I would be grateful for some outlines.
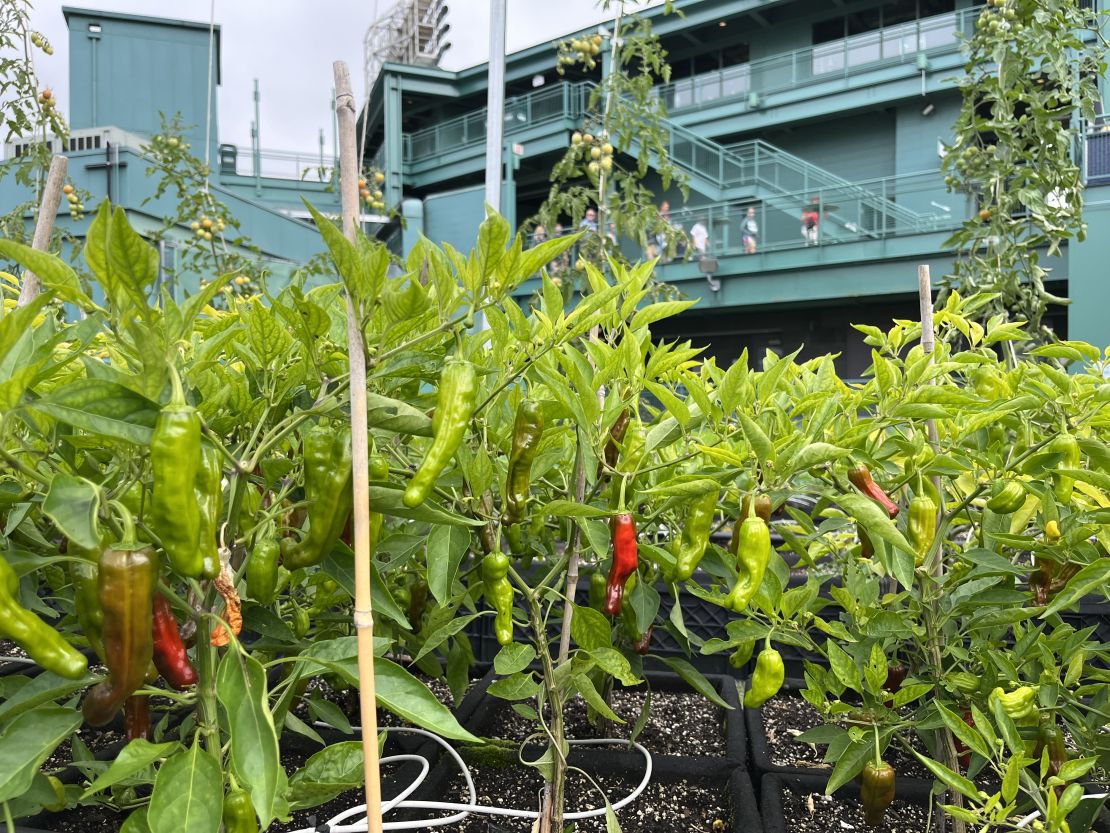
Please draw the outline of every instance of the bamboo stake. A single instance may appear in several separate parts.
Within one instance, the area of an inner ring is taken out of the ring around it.
[[[56,155],[52,158],[45,186],[43,190],[32,245],[33,250],[48,252],[50,239],[58,210],[67,173],[68,159],[62,155]],[[39,295],[41,290],[38,277],[29,271],[24,274],[24,280],[16,305],[20,307],[27,305]]]
[[[350,377],[352,437],[355,579],[354,623],[358,638],[359,685],[368,833],[380,833],[382,829],[381,799],[377,728],[370,569],[368,455],[365,349],[354,300],[347,294],[347,322]],[[340,188],[344,234],[354,244],[358,222],[358,170],[356,143],[356,114],[348,67],[342,60],[333,64],[336,96],[335,100],[340,146]]]
[[[918,266],[918,283],[919,305],[922,330],[921,343],[924,352],[931,360],[935,347],[935,330],[930,268],[926,263]],[[933,662],[939,670],[941,659],[939,649],[939,637],[934,626],[930,627],[939,615],[939,605],[934,597],[928,610],[927,628]],[[952,733],[945,727],[940,730],[940,750],[946,766],[953,771],[959,771],[958,758]],[[944,575],[943,546],[936,548],[932,562],[928,567],[931,574],[938,579]],[[935,420],[931,418],[926,420],[928,440],[934,454],[938,452],[938,434]],[[963,808],[963,796],[949,789],[947,796],[950,803]],[[962,819],[952,818],[953,833],[964,833],[966,827]],[[946,818],[941,814],[938,818],[938,830],[942,833],[947,829]],[[939,475],[934,475],[931,479],[937,493],[941,495],[941,483]],[[942,512],[938,514],[938,525],[944,512],[941,505]],[[931,378],[927,384],[934,385],[936,381]]]

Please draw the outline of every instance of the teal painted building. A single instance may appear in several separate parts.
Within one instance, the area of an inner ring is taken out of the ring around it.
[[[80,240],[97,205],[104,197],[125,208],[133,225],[142,232],[152,232],[177,211],[169,197],[155,198],[156,179],[149,175],[151,165],[141,149],[161,128],[161,113],[170,118],[179,113],[192,154],[203,160],[207,135],[211,196],[226,205],[241,224],[241,232],[260,251],[257,256],[275,284],[283,284],[296,268],[323,249],[321,241],[301,201],[304,197],[326,213],[339,214],[338,198],[329,180],[335,164],[330,155],[281,153],[239,148],[219,142],[218,104],[222,39],[219,26],[176,20],[63,7],[69,31],[69,100],[67,104],[71,134],[64,148],[57,138],[51,140],[52,150],[69,156],[68,177],[75,186],[94,195],[85,205],[89,216],[73,222],[64,203],[56,222]],[[187,224],[170,230],[160,250],[167,274],[173,272],[179,245],[193,234]],[[0,212],[27,200],[30,195],[10,178],[0,182]],[[181,275],[176,291],[191,290],[199,276]],[[20,141],[5,147],[5,158],[21,153]]]
[[[804,342],[807,355],[838,351],[842,373],[859,374],[870,362],[870,352],[850,323],[887,325],[893,317],[917,317],[916,266],[928,262],[936,280],[951,268],[942,244],[972,209],[965,197],[947,192],[938,166],[961,103],[955,80],[962,72],[961,35],[970,34],[983,4],[962,0],[676,0],[682,16],[648,12],[673,65],[672,80],[657,91],[667,108],[671,157],[689,178],[690,196],[657,190],[657,201],[669,200],[672,219],[688,231],[700,219],[709,232],[708,252],[717,268],[709,277],[692,261],[662,265],[658,276],[700,301],[690,312],[656,326],[659,336],[691,338],[725,361],[743,350],[790,350]],[[386,176],[387,203],[403,205],[409,228],[401,235],[406,246],[420,229],[431,239],[469,247],[482,217],[487,66],[455,71],[387,63],[372,88],[366,113],[368,157],[378,156]],[[548,192],[550,171],[581,123],[594,75],[556,75],[554,46],[548,42],[509,56],[506,69],[505,154],[517,146],[518,165],[507,165],[502,212],[521,223],[535,212]],[[1100,311],[1109,299],[1102,275],[1110,253],[1110,193],[1090,177],[1090,238],[1052,260],[1052,290],[1074,299],[1071,309],[1057,308],[1049,320],[1061,335],[1107,345],[1110,329]],[[759,227],[756,254],[745,253],[740,224],[751,207]],[[817,241],[804,239],[801,214],[814,199],[820,206]]]

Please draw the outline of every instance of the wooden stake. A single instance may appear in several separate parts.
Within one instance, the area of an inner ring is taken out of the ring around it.
[[[362,736],[368,833],[382,833],[381,797],[377,730],[370,567],[368,461],[368,441],[365,352],[361,329],[353,299],[347,295],[347,318],[351,405],[352,441],[355,575],[354,624],[357,632]],[[342,60],[333,64],[340,151],[340,188],[344,234],[354,243],[356,237],[359,209],[355,106],[348,67]]]
[[[918,268],[918,278],[919,306],[922,330],[921,341],[923,352],[930,357],[935,350],[935,331],[930,269],[928,264],[920,264]],[[926,421],[928,440],[935,454],[938,449],[938,435],[935,420],[930,418]],[[940,488],[940,475],[934,475],[932,480],[939,494]],[[935,384],[935,380],[931,378],[927,384]]]
[[[33,250],[48,252],[50,240],[61,199],[67,173],[68,158],[62,155],[56,155],[52,158],[45,186],[42,195],[32,245]],[[25,274],[17,304],[20,307],[27,305],[40,294],[40,284],[36,275],[29,271]]]

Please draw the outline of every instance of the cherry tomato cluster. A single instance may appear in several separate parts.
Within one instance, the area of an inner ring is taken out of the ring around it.
[[[80,196],[72,184],[66,183],[63,187],[63,192],[66,196],[71,219],[76,220],[81,219],[85,211],[85,207],[81,200]]]
[[[385,174],[380,171],[369,171],[364,178],[360,178],[358,182],[361,197],[371,209],[382,211],[386,208],[383,192],[380,187],[385,182]]]
[[[558,75],[565,75],[565,67],[570,67],[580,63],[588,70],[594,70],[597,65],[597,58],[602,50],[603,38],[599,33],[588,37],[576,38],[568,42],[560,41],[558,49],[557,69]]]
[[[613,160],[614,148],[606,136],[596,137],[589,133],[575,132],[571,138],[572,145],[579,156],[589,160],[587,167],[590,173],[595,176],[602,172],[608,173],[613,167]]]
[[[215,233],[223,232],[225,228],[225,222],[220,218],[213,219],[203,215],[200,219],[191,223],[190,227],[198,237],[208,242],[212,240]]]
[[[1017,13],[1012,6],[1011,0],[987,0],[987,11],[980,15],[977,22],[978,27],[986,30],[993,36],[1008,34],[1015,36],[1019,34],[1024,30],[1024,26],[1019,22]]]
[[[32,31],[30,35],[30,42],[36,47],[41,49],[47,55],[52,55],[54,51],[53,47],[45,37],[45,36],[36,31]]]

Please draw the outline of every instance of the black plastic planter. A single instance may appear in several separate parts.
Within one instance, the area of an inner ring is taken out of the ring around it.
[[[772,761],[766,737],[762,708],[745,708],[744,715],[746,730],[749,741],[751,758],[751,768],[755,777],[761,777],[770,773],[780,774],[811,775],[827,780],[828,771],[823,775],[814,775],[813,770],[776,765]],[[787,678],[779,694],[796,693],[806,685],[803,680]]]
[[[698,772],[709,774],[733,768],[747,769],[747,742],[745,725],[735,681],[730,677],[709,674],[707,678],[721,698],[733,708],[724,711],[722,728],[725,740],[725,756],[693,756],[653,754],[654,767],[661,772]],[[485,696],[477,704],[464,726],[471,732],[480,736],[488,736],[499,711],[511,707],[507,701],[491,696]],[[647,675],[648,685],[655,691],[694,693],[693,689],[675,673],[648,671]],[[591,750],[590,755],[606,759],[608,765],[617,768],[642,765],[639,752],[613,749]],[[493,678],[488,676],[482,689],[482,695]]]
[[[794,830],[793,819],[785,817],[782,799],[782,790],[805,794],[824,793],[827,778],[811,775],[771,773],[763,776],[761,784],[760,807],[765,833],[790,833]],[[898,779],[896,786],[896,800],[925,807],[929,806],[931,783],[924,781]],[[853,781],[836,792],[836,796],[859,799],[859,788]],[[841,833],[838,828],[834,833]]]

